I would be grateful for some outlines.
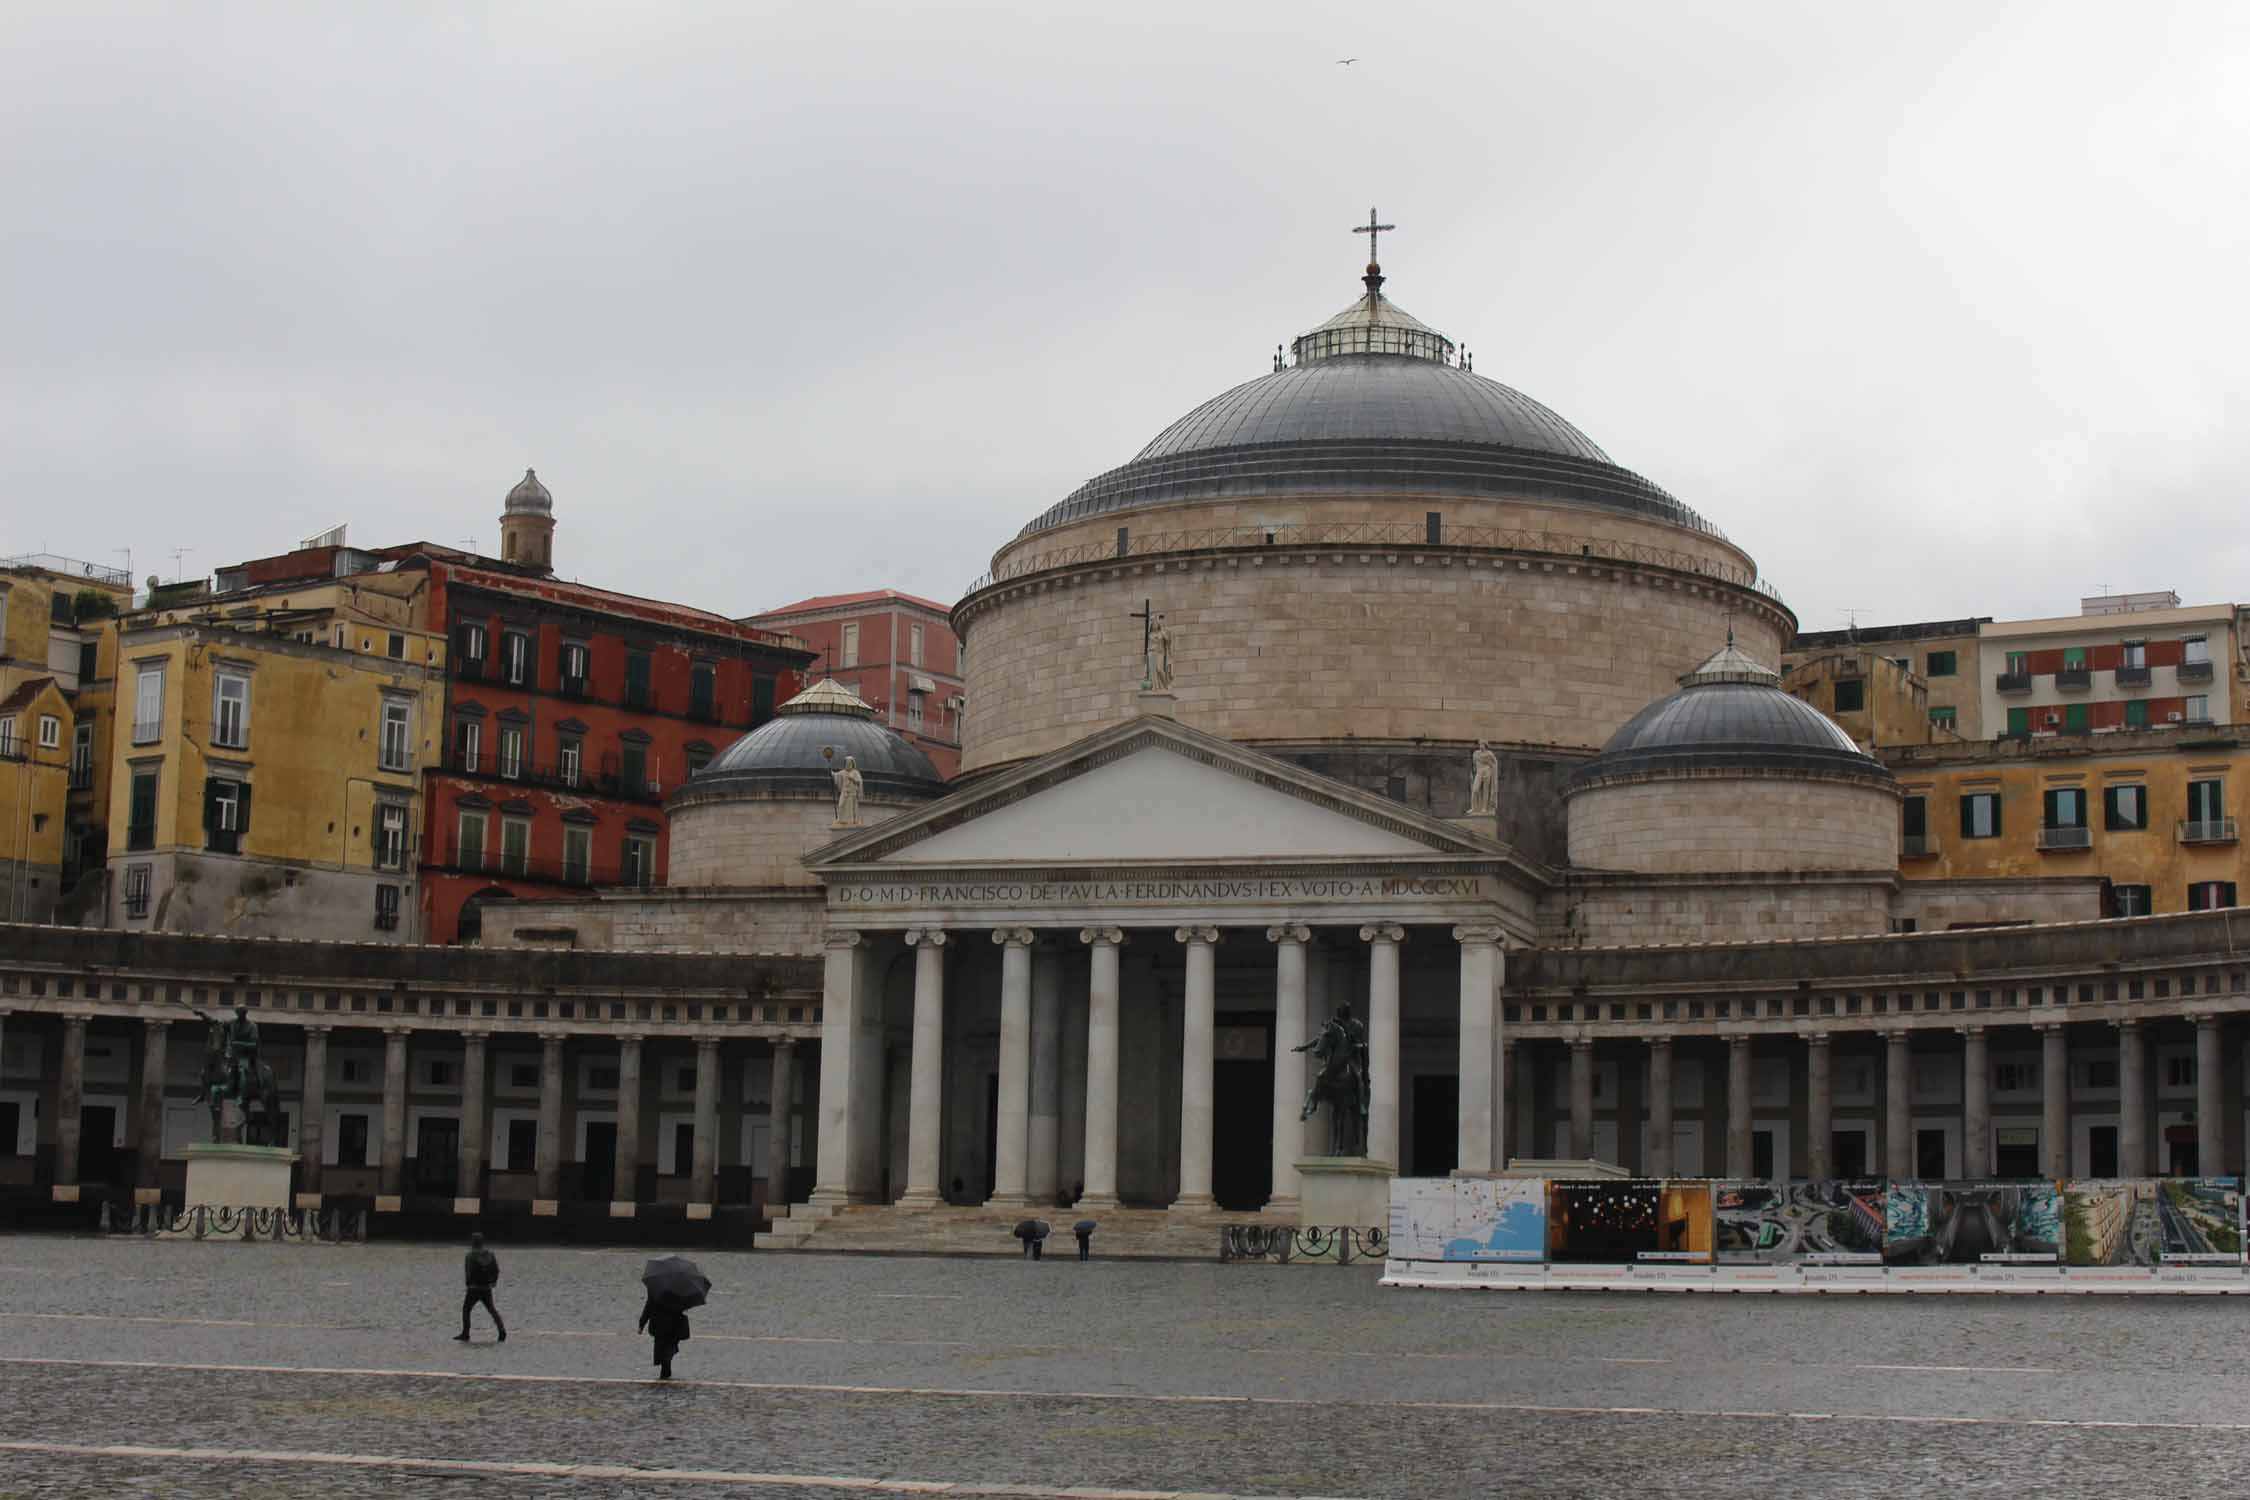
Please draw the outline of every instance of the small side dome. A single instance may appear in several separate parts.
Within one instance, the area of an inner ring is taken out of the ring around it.
[[[505,500],[504,511],[512,515],[528,512],[547,515],[553,512],[552,494],[537,478],[534,470],[527,468],[524,478],[509,491]]]
[[[831,799],[836,795],[831,773],[842,769],[849,756],[863,777],[866,798],[873,801],[927,800],[944,794],[943,780],[923,750],[879,722],[875,710],[842,685],[826,678],[778,707],[775,718],[736,741],[693,778],[679,795],[699,800],[734,789],[767,796],[797,793]]]
[[[1889,784],[1893,779],[1888,770],[1859,749],[1846,733],[1818,709],[1779,689],[1779,673],[1742,653],[1730,639],[1726,646],[1679,680],[1682,688],[1635,714],[1570,781],[1572,790],[1608,777],[1724,770],[1795,770],[1858,775]]]

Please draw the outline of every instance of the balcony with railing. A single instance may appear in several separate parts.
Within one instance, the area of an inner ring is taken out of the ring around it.
[[[1995,675],[1995,688],[1997,692],[2004,694],[2030,693],[2032,685],[2032,677],[2028,671],[2003,671]]]
[[[1936,857],[1940,851],[1936,836],[1925,833],[1901,835],[1901,858],[1915,859]]]
[[[471,757],[456,746],[448,751],[443,768],[447,771],[496,783],[520,785],[647,804],[661,804],[670,790],[676,789],[645,773],[630,777],[613,757],[604,757],[599,770],[587,770],[583,764],[543,764],[527,761],[507,762],[504,758],[483,750]]]
[[[2049,826],[2038,829],[2037,848],[2043,852],[2088,852],[2092,846],[2092,830],[2085,826],[2059,827]]]
[[[2176,670],[2178,680],[2183,683],[2199,682],[2206,683],[2212,681],[2214,676],[2213,665],[2209,659],[2195,661],[2184,661],[2179,664]]]
[[[2178,841],[2182,844],[2230,844],[2238,841],[2237,820],[2231,817],[2201,820],[2181,820],[2178,825]]]
[[[2152,680],[2151,669],[2145,665],[2120,665],[2114,669],[2115,685],[2119,688],[2143,688],[2149,686]]]
[[[2057,691],[2085,691],[2091,688],[2091,669],[2083,665],[2059,667],[2054,675]]]
[[[135,720],[132,729],[132,743],[137,745],[155,743],[162,737],[162,720]]]

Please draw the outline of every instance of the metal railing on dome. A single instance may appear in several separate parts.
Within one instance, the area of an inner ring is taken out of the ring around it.
[[[1262,546],[1477,548],[1549,558],[1651,565],[1753,590],[1780,604],[1780,592],[1752,570],[1716,565],[1692,552],[1571,533],[1445,523],[1434,544],[1425,522],[1333,522],[1142,533],[1021,556],[975,580],[963,593],[964,600],[1000,583],[1050,569],[1108,561]]]

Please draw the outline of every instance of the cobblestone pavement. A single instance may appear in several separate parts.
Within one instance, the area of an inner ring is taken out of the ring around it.
[[[1014,1486],[1332,1496],[1863,1494],[1878,1481],[1891,1492],[2235,1495],[2250,1464],[2250,1386],[2238,1299],[1749,1298],[1381,1291],[1363,1268],[698,1255],[717,1285],[668,1387],[647,1381],[648,1343],[634,1334],[640,1253],[499,1247],[510,1342],[453,1343],[460,1295],[457,1246],[299,1247],[0,1237],[0,1496],[118,1491],[217,1497],[269,1485],[292,1494],[549,1495],[835,1495],[842,1482],[953,1484],[977,1494]],[[594,1474],[494,1472],[521,1464],[610,1466]],[[401,1458],[459,1469],[383,1467]]]

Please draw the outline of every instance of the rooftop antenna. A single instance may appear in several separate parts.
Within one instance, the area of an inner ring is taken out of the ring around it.
[[[133,570],[132,553],[131,546],[112,548],[114,553],[120,553],[127,558],[126,570],[127,580],[129,586]]]
[[[1857,640],[1857,618],[1858,614],[1874,612],[1866,607],[1842,608],[1838,611],[1845,615],[1847,621],[1846,630],[1848,640],[1855,644]]]
[[[170,550],[175,562],[174,583],[181,582],[184,565],[184,556],[195,549],[190,546],[180,546]]]

